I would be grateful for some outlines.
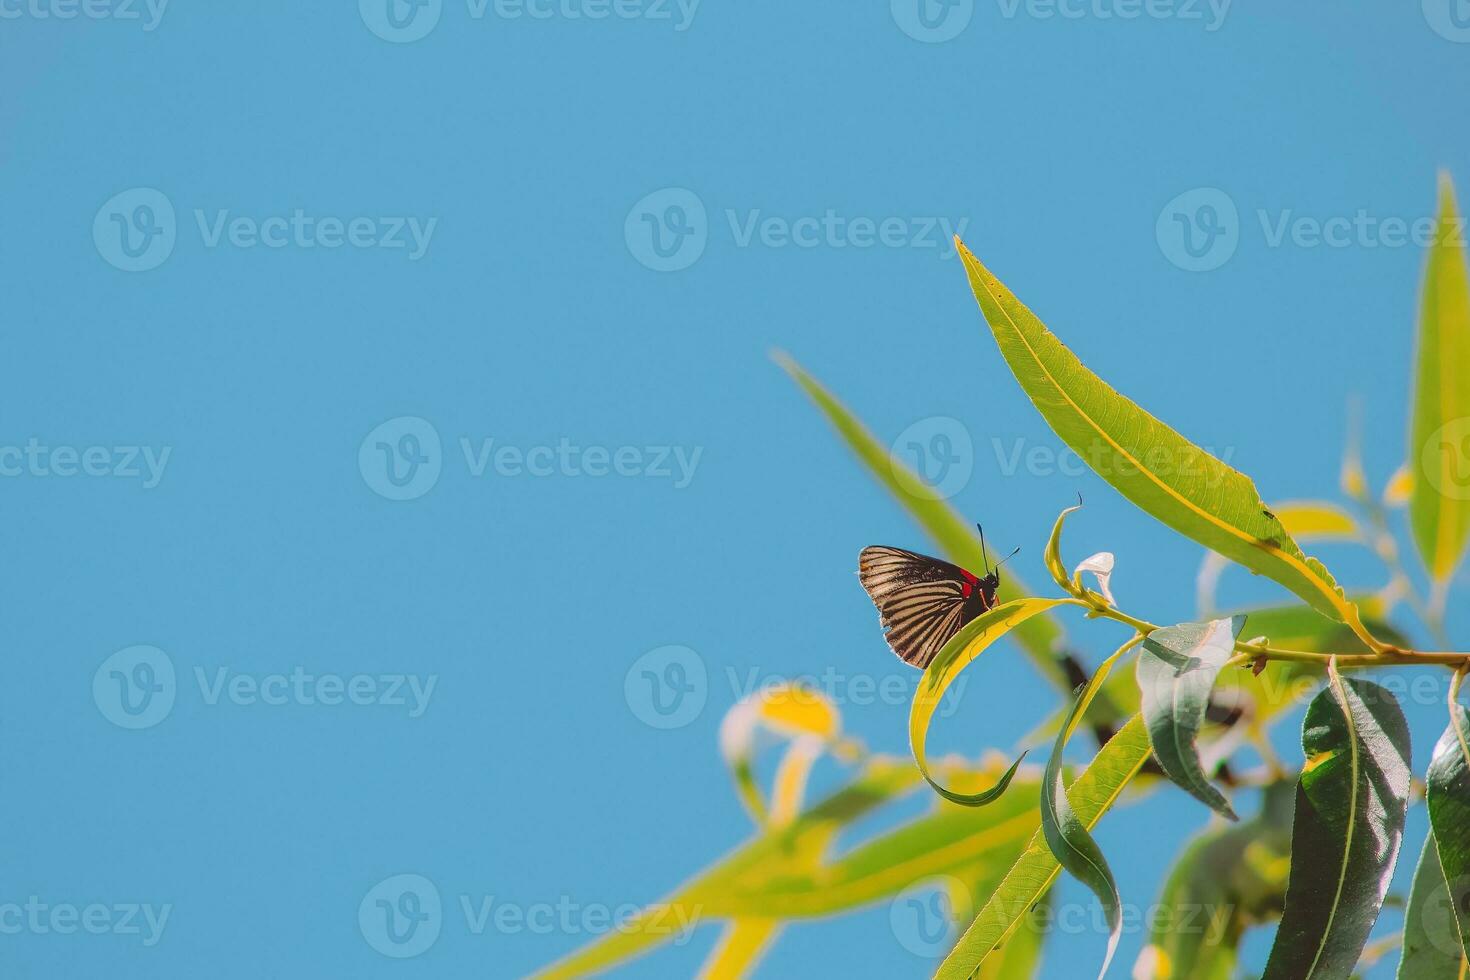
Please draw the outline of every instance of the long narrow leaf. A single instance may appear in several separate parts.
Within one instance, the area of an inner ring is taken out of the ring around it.
[[[979,541],[970,524],[946,501],[875,437],[845,405],[787,355],[777,353],[776,360],[814,402],[870,473],[932,538],[946,557],[963,567],[974,570],[984,567]],[[1070,693],[1071,685],[1056,655],[1064,636],[1060,624],[1050,616],[1038,616],[1019,626],[1013,637],[1046,678],[1061,692]],[[1001,602],[1035,594],[1008,566],[998,595]]]
[[[992,608],[968,624],[949,640],[924,671],[911,706],[909,729],[912,752],[921,774],[936,791],[950,801],[964,805],[981,806],[993,801],[1003,794],[1021,762],[1019,757],[994,788],[976,793],[956,793],[942,786],[932,777],[926,755],[927,734],[931,720],[949,686],[974,659],[996,641],[1020,625],[1060,604],[1060,599],[1015,599]]]
[[[1137,663],[1136,675],[1142,697],[1142,712],[1148,727],[1154,755],[1167,777],[1228,819],[1238,819],[1228,801],[1210,782],[1203,769],[1195,743],[1205,718],[1217,677],[1233,653],[1234,643],[1244,623],[1243,616],[1203,624],[1191,623],[1156,630],[1146,639]]]
[[[1021,386],[1053,430],[1126,498],[1163,523],[1252,570],[1271,577],[1323,613],[1348,624],[1372,646],[1377,642],[1360,622],[1358,612],[1320,561],[1306,557],[1279,520],[1268,510],[1250,479],[1200,448],[1114,390],[1084,366],[971,252],[958,244],[969,281],[1001,351]]]
[[[1110,931],[1107,951],[1098,977],[1104,976],[1115,954],[1121,934],[1122,920],[1121,900],[1116,883],[1105,857],[1084,823],[1080,820],[1063,790],[1062,769],[1064,749],[1094,693],[1099,690],[1116,661],[1137,643],[1136,639],[1126,644],[1104,663],[1079,693],[1054,744],[1044,775],[1042,793],[1041,828],[1047,845],[1062,867],[1093,891],[1102,906]]]
[[[729,925],[701,969],[698,980],[737,980],[747,974],[756,964],[780,931],[780,923],[770,919],[739,919]]]
[[[937,980],[966,980],[1023,925],[1023,918],[1053,883],[1061,869],[1039,828],[1000,886],[978,914],[935,975]],[[1150,756],[1148,738],[1141,716],[1134,716],[1097,754],[1090,765],[1067,790],[1067,798],[1077,819],[1090,832]]]
[[[1424,276],[1417,347],[1409,462],[1423,478],[1415,479],[1409,497],[1409,516],[1414,538],[1432,578],[1442,590],[1461,558],[1470,535],[1470,479],[1466,473],[1466,439],[1470,437],[1470,278],[1467,273],[1463,225],[1458,218],[1452,184],[1447,174],[1440,176],[1439,228],[1428,254]]]
[[[1302,742],[1307,761],[1298,784],[1292,843],[1292,864],[1285,907],[1263,980],[1326,980],[1347,977],[1361,954],[1386,894],[1402,839],[1409,788],[1409,735],[1404,716],[1390,693],[1373,682],[1344,678],[1333,668],[1328,685],[1310,705],[1304,722]]]

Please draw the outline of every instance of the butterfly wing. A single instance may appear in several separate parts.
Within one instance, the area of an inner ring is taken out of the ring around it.
[[[956,565],[906,550],[884,546],[869,546],[860,553],[859,572],[860,582],[877,606],[888,643],[897,655],[907,663],[923,669],[963,626],[986,608],[984,595],[973,587],[973,578]]]

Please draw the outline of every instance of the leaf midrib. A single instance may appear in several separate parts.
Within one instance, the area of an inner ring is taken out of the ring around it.
[[[1338,611],[1343,612],[1342,601],[1321,580],[1310,567],[1286,550],[1255,537],[1199,508],[1172,487],[1160,479],[1122,446],[1085,411],[1056,379],[1050,370],[987,284],[982,279],[981,284],[999,309],[1013,333],[1025,347],[1034,362],[1052,387],[1090,428],[1100,435],[1141,473],[1146,474],[1151,482],[1190,511],[1242,542],[1269,554],[1280,556],[1308,581],[1320,585],[1318,590]]]
[[[1306,974],[1308,980],[1313,976],[1330,939],[1348,874],[1348,868],[1356,827],[1358,805],[1360,760],[1356,725],[1343,681],[1334,661],[1329,672],[1330,680],[1341,704],[1348,736],[1351,785],[1351,791],[1346,840],[1340,865],[1337,885],[1324,931],[1315,956]]]

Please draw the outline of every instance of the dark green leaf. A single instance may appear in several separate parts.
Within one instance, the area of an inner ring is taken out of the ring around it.
[[[1135,670],[1141,694],[1142,713],[1147,723],[1154,755],[1168,778],[1229,819],[1238,819],[1227,800],[1209,781],[1203,770],[1195,743],[1203,723],[1217,676],[1233,654],[1234,642],[1244,624],[1243,616],[1201,624],[1191,623],[1155,630],[1145,641]]]
[[[1440,867],[1454,899],[1450,906],[1454,913],[1462,949],[1470,954],[1470,908],[1465,900],[1470,889],[1470,770],[1466,767],[1470,754],[1470,714],[1462,705],[1454,704],[1451,710],[1451,722],[1436,746],[1427,775],[1427,806]]]
[[[1461,977],[1465,961],[1456,924],[1456,903],[1452,900],[1436,852],[1432,831],[1424,845],[1414,879],[1405,916],[1402,955],[1397,974],[1398,980],[1456,980]]]
[[[1306,761],[1297,789],[1292,844],[1292,863],[1285,909],[1263,980],[1326,980],[1347,977],[1359,958],[1386,894],[1402,839],[1410,779],[1409,730],[1393,695],[1370,681],[1343,678],[1336,670],[1329,670],[1329,685],[1314,699],[1307,712],[1302,738]]]

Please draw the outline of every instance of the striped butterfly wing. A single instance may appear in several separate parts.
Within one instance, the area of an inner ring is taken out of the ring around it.
[[[943,647],[963,626],[986,608],[986,600],[980,590],[966,587],[966,573],[956,565],[902,549],[884,546],[869,546],[860,553],[859,572],[860,582],[877,606],[888,643],[897,655],[906,662],[921,669],[925,668]]]

